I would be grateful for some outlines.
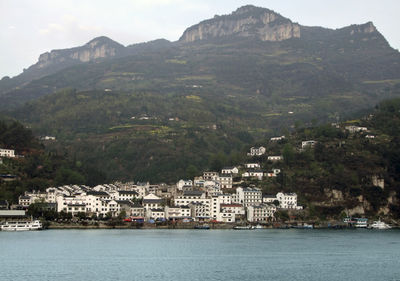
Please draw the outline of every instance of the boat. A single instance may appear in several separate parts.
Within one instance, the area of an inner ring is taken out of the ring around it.
[[[357,222],[355,218],[354,220],[352,217],[347,217],[343,219],[343,222],[349,224],[355,224]]]
[[[194,229],[210,229],[210,226],[207,224],[201,224],[203,225],[198,225],[194,226]]]
[[[367,225],[368,219],[366,218],[357,218],[356,221],[355,227],[358,228],[367,228],[368,224]]]
[[[256,229],[264,229],[264,227],[262,225],[258,224],[253,228]]]
[[[298,229],[313,229],[313,225],[311,224],[304,223],[303,225],[297,225],[291,226],[291,228]]]
[[[22,231],[37,230],[41,230],[42,228],[42,224],[39,220],[35,220],[33,221],[8,221],[1,225],[1,230],[4,231]]]
[[[233,229],[236,230],[251,230],[256,229],[252,227],[254,226],[248,225],[246,226],[234,226]]]
[[[391,229],[391,226],[380,220],[376,221],[375,221],[368,227],[371,229],[381,229],[379,230],[387,229]]]

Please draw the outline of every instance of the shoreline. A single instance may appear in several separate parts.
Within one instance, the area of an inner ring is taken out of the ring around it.
[[[111,229],[171,229],[169,230],[178,229],[195,229],[195,226],[202,224],[194,223],[168,224],[160,225],[147,223],[141,224],[123,224],[111,225],[106,223],[102,223],[85,225],[74,223],[63,224],[57,223],[51,223],[48,225],[46,225],[44,229],[54,230],[55,229],[63,230],[67,229],[76,230]],[[354,227],[350,227],[346,225],[331,225],[327,224],[319,225],[315,225],[311,228],[299,227],[294,224],[290,224],[274,225],[270,224],[268,225],[262,225],[262,229],[298,229],[302,230],[321,229],[341,230],[352,229],[358,229]],[[218,223],[208,223],[209,230],[218,229],[232,229],[236,226],[240,226],[240,224]],[[392,226],[392,229],[399,229],[399,226]]]

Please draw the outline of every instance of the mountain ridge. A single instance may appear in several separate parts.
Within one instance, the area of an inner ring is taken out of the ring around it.
[[[140,52],[152,50],[159,50],[180,44],[184,44],[213,39],[227,39],[231,37],[240,38],[251,38],[263,41],[279,42],[295,38],[299,39],[300,37],[307,38],[307,34],[312,30],[312,35],[317,30],[322,30],[328,33],[340,32],[349,29],[352,35],[372,33],[376,33],[383,38],[371,21],[364,24],[355,24],[341,28],[333,29],[309,26],[303,26],[297,23],[293,23],[290,19],[284,17],[275,11],[250,5],[246,5],[227,15],[218,15],[211,19],[207,19],[186,29],[178,41],[173,42],[163,39],[159,39],[147,42],[125,46],[105,36],[96,37],[84,45],[66,49],[51,50],[40,55],[37,62],[26,69],[20,74],[12,78],[4,77],[0,81],[0,96],[13,89],[20,88],[35,80],[45,76],[50,75],[74,65],[85,63],[89,63],[98,60],[107,60],[136,54]],[[203,26],[208,26],[205,32]],[[235,23],[235,19],[240,21]]]

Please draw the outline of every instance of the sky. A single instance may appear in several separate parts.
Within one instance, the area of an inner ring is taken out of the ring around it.
[[[4,76],[12,77],[21,73],[24,69],[37,62],[39,55],[47,51],[74,47],[84,45],[92,39],[99,36],[106,36],[126,46],[131,44],[149,41],[162,38],[172,41],[177,41],[186,28],[217,15],[229,14],[241,6],[249,4],[270,9],[302,25],[311,26],[321,26],[335,29],[354,24],[360,24],[371,21],[385,37],[393,48],[400,49],[399,15],[400,5],[400,0],[246,0],[89,0],[0,0],[0,78]]]

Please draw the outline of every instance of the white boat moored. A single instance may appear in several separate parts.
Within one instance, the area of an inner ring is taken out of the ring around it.
[[[1,230],[4,231],[21,231],[38,230],[42,229],[42,224],[39,220],[36,220],[32,221],[8,221],[1,225]]]

